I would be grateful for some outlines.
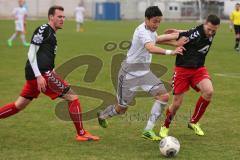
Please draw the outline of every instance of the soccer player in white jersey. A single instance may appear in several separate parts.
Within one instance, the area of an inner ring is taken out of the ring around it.
[[[111,117],[125,113],[128,107],[134,97],[137,90],[139,88],[151,94],[156,100],[153,105],[150,117],[146,127],[142,135],[144,138],[156,141],[160,140],[160,137],[156,135],[153,129],[157,119],[161,114],[161,112],[167,103],[169,98],[169,95],[164,85],[161,80],[154,75],[150,70],[149,66],[152,60],[152,54],[165,55],[173,55],[182,54],[184,48],[180,46],[173,50],[167,50],[156,46],[156,43],[159,44],[166,41],[176,40],[180,34],[177,33],[158,36],[156,31],[158,28],[162,18],[162,13],[160,9],[156,6],[151,6],[145,10],[145,21],[135,29],[135,31],[133,35],[132,44],[127,54],[125,61],[123,61],[122,66],[119,72],[118,79],[118,91],[117,95],[118,103],[108,106],[105,110],[98,112],[98,119],[99,123],[103,128],[107,128],[108,124],[106,119]]]
[[[19,3],[19,7],[14,8],[13,12],[12,13],[13,17],[14,15],[15,21],[15,28],[16,32],[9,38],[7,42],[8,42],[8,46],[11,47],[12,47],[13,43],[12,45],[13,40],[15,40],[18,35],[20,35],[23,45],[26,47],[31,46],[29,45],[31,44],[26,42],[25,33],[24,34],[25,30],[24,25],[26,19],[27,13],[27,12],[26,8],[23,7],[24,3],[24,0],[19,0],[18,3]]]
[[[83,3],[79,3],[79,4],[75,9],[75,13],[76,27],[76,31],[79,32],[79,31],[82,32],[85,30],[82,28],[84,21],[84,15],[85,9],[82,4]]]

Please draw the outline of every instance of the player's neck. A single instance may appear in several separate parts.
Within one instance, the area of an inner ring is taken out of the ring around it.
[[[57,28],[50,22],[48,23],[52,29],[56,32],[57,30]]]

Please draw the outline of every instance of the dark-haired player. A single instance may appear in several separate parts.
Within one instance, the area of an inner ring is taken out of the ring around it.
[[[57,47],[56,32],[58,29],[62,29],[64,22],[64,8],[60,6],[54,6],[49,9],[48,16],[49,21],[48,24],[44,24],[36,29],[32,37],[31,44],[28,53],[28,60],[25,67],[25,72],[26,82],[18,99],[14,102],[6,105],[0,108],[0,119],[6,118],[15,114],[22,110],[35,98],[37,98],[40,93],[41,92],[53,99],[60,97],[68,101],[69,109],[69,113],[72,120],[75,126],[77,133],[76,140],[78,141],[99,140],[99,138],[90,134],[89,132],[85,131],[83,127],[80,103],[76,94],[71,90],[69,85],[57,75],[54,71],[54,62],[56,54]]]
[[[168,102],[169,95],[164,85],[161,80],[154,75],[150,70],[149,66],[152,60],[152,54],[165,55],[171,55],[182,54],[183,47],[178,47],[174,50],[167,50],[156,46],[156,43],[161,43],[162,41],[175,40],[178,38],[179,34],[173,34],[158,36],[156,31],[158,28],[162,18],[162,13],[157,6],[152,6],[147,8],[145,12],[145,21],[136,28],[133,35],[132,44],[128,51],[127,56],[119,72],[118,81],[118,94],[117,92],[118,103],[110,105],[104,110],[99,112],[98,115],[99,124],[106,129],[107,123],[106,119],[117,115],[124,114],[139,88],[151,94],[156,100],[152,108],[151,114],[149,120],[145,129],[142,135],[145,138],[152,140],[160,140],[160,137],[154,133],[153,128],[156,122],[157,118],[161,115],[161,111]]]
[[[184,45],[185,50],[181,56],[177,55],[176,59],[176,63],[175,72],[173,76],[173,85],[172,83],[174,97],[173,98],[172,104],[168,107],[164,126],[161,127],[160,133],[160,137],[165,137],[168,135],[170,123],[183,101],[184,94],[191,87],[197,91],[201,91],[201,95],[198,100],[196,104],[195,110],[188,124],[189,128],[194,130],[195,134],[203,137],[204,133],[200,127],[199,122],[211,100],[213,92],[213,87],[207,69],[204,65],[206,56],[212,44],[213,39],[220,24],[220,19],[215,15],[209,15],[204,23],[188,31],[180,32],[180,37],[184,36],[189,38],[189,42]]]

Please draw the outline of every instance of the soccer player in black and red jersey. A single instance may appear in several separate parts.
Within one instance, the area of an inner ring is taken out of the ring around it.
[[[56,32],[58,29],[62,29],[64,22],[64,8],[60,6],[51,6],[48,12],[48,17],[49,21],[48,24],[44,24],[36,29],[32,37],[31,44],[28,53],[28,59],[25,68],[25,72],[26,82],[18,99],[14,102],[6,105],[0,108],[0,119],[6,118],[15,114],[22,110],[35,98],[37,98],[40,93],[41,92],[53,99],[60,97],[68,101],[69,111],[70,116],[75,126],[77,133],[76,140],[78,141],[99,140],[99,137],[91,135],[89,132],[85,131],[83,127],[80,103],[76,94],[72,90],[68,84],[55,73],[54,68],[55,67],[54,62],[56,54],[57,44],[56,36]]]
[[[211,100],[213,92],[213,86],[208,73],[207,69],[204,65],[206,56],[211,46],[213,39],[220,24],[220,19],[215,15],[209,15],[206,20],[205,23],[198,26],[197,27],[187,31],[180,32],[179,37],[184,36],[189,38],[189,42],[184,45],[185,50],[183,55],[177,55],[176,59],[176,63],[175,72],[173,76],[173,85],[172,83],[174,97],[172,103],[168,108],[166,112],[166,117],[164,125],[160,130],[160,136],[165,138],[168,134],[169,128],[170,123],[183,101],[184,93],[189,90],[190,86],[197,91],[201,91],[201,95],[196,104],[195,110],[188,124],[189,128],[194,130],[195,134],[203,137],[204,133],[200,126],[198,122],[203,115],[205,111]]]

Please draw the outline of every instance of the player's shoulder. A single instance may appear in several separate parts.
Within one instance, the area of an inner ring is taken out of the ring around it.
[[[48,33],[49,35],[49,27],[51,27],[47,24],[44,24],[40,26],[36,28],[36,29],[33,36],[32,41],[33,42],[35,43],[33,44],[38,44],[42,43],[42,42],[47,36]]]
[[[49,31],[49,27],[51,27],[47,24],[43,24],[39,26],[38,26],[35,31],[35,33],[43,34],[44,33],[48,31]]]
[[[147,30],[145,23],[143,23],[138,26],[137,27],[135,30],[137,33],[146,32]]]

